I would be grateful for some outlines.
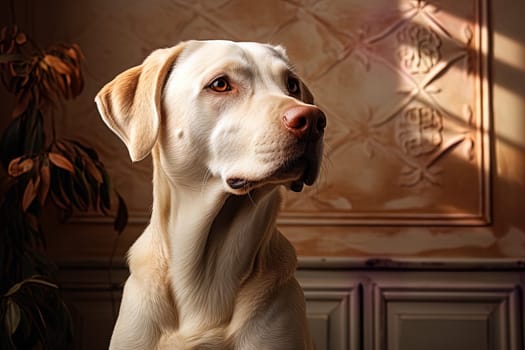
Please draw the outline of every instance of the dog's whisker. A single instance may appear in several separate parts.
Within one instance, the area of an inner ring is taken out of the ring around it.
[[[201,193],[205,192],[205,189],[208,182],[212,175],[209,169],[207,169],[203,176],[201,188]]]
[[[248,192],[247,195],[249,199],[251,204],[255,207],[257,206],[257,205],[254,200],[252,196],[251,197],[251,192]]]
[[[315,189],[318,190],[324,185],[328,184],[328,178],[327,174],[329,173],[328,170],[333,168],[334,164],[331,158],[329,153],[325,151],[323,156],[323,160],[320,165],[319,177],[315,184]]]

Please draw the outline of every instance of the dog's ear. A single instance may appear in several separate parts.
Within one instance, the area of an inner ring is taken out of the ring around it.
[[[107,126],[120,137],[127,147],[132,161],[139,161],[146,157],[151,151],[157,139],[161,118],[161,101],[162,91],[168,75],[174,65],[177,58],[184,49],[185,42],[174,47],[156,50],[147,57],[141,65],[129,69],[120,74],[102,88],[98,93],[95,99],[99,112]]]

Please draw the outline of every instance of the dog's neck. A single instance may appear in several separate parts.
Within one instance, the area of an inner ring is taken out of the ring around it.
[[[161,169],[154,174],[154,201],[152,218],[156,218],[156,222],[152,222],[164,235],[172,280],[176,308],[180,327],[203,327],[218,326],[228,322],[232,315],[236,297],[245,282],[262,269],[273,269],[276,262],[285,259],[295,260],[295,254],[291,246],[285,250],[269,254],[273,241],[282,239],[275,225],[280,203],[279,190],[274,186],[255,190],[245,196],[237,196],[226,193],[219,179],[212,178],[197,187],[182,186],[170,180]],[[290,261],[287,266],[295,266],[295,261]],[[276,253],[282,256],[271,256]]]

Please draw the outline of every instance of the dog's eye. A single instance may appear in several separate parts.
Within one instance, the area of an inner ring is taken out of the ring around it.
[[[226,92],[232,90],[229,81],[224,77],[220,77],[216,79],[209,85],[209,88],[217,92]]]
[[[287,80],[287,89],[290,95],[296,96],[300,94],[300,85],[298,79],[290,76]]]

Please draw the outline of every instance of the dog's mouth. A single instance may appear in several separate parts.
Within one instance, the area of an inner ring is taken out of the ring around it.
[[[300,178],[289,183],[289,189],[295,192],[301,192],[304,186],[304,185],[311,186],[314,184],[319,175],[321,158],[322,158],[323,144],[321,140],[313,143],[307,143],[305,152],[303,156],[299,159],[305,164],[304,169]]]
[[[310,186],[314,184],[319,174],[323,143],[320,139],[319,142],[307,143],[305,147],[305,151],[298,157],[286,162],[277,169],[268,175],[256,180],[239,177],[232,177],[225,180],[227,184],[234,193],[241,194],[245,194],[258,187],[268,184],[282,184],[292,191],[297,192],[301,192],[305,185]]]
[[[319,172],[319,168],[317,164],[312,164],[311,162],[307,162],[305,169],[303,173],[299,179],[289,182],[287,187],[294,192],[302,192],[304,185],[310,186],[314,184],[314,183],[317,178]]]

